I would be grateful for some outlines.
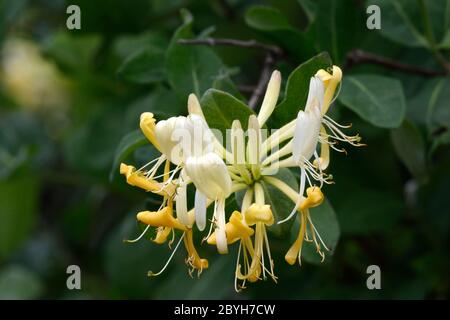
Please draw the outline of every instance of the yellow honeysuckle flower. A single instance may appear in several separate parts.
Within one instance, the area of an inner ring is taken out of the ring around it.
[[[160,151],[161,151],[159,143],[157,140],[156,135],[156,120],[154,117],[153,113],[149,112],[145,112],[141,114],[140,119],[140,127],[145,136],[152,144],[156,148]]]
[[[245,219],[242,214],[238,211],[234,211],[230,217],[228,222],[225,227],[226,236],[228,244],[231,244],[243,238],[249,238],[254,234],[254,230],[245,223]],[[207,238],[207,243],[212,245],[216,245],[216,232],[214,232]]]
[[[251,255],[251,263],[245,274],[241,273],[240,269],[237,270],[237,278],[241,280],[248,280],[252,282],[259,280],[262,272],[263,279],[266,279],[266,273],[270,275],[272,279],[276,282],[277,277],[275,275],[273,269],[274,265],[271,256],[270,248],[266,230],[266,226],[271,226],[274,221],[273,215],[269,205],[264,205],[264,192],[260,183],[255,183],[254,187],[255,203],[249,206],[246,210],[244,214],[246,222],[255,226],[255,230],[254,251]],[[266,266],[265,251],[266,251],[269,264],[269,270]]]
[[[143,172],[137,171],[135,167],[122,163],[120,166],[120,173],[125,176],[128,184],[144,189],[146,191],[155,193],[164,196],[172,196],[175,191],[175,185],[171,184],[164,185],[155,181],[155,180],[148,178]]]
[[[162,244],[166,242],[168,237],[171,233],[173,229],[169,227],[158,227],[157,233],[155,237],[152,241],[158,244]]]
[[[300,227],[298,237],[285,256],[285,260],[290,264],[293,265],[298,258],[300,266],[301,264],[301,251],[304,238],[308,239],[307,234],[307,224],[309,223],[310,227],[310,231],[317,250],[323,261],[325,257],[317,240],[316,235],[317,234],[321,241],[322,241],[310,217],[309,208],[319,206],[323,202],[324,198],[323,194],[320,188],[316,187],[311,187],[307,189],[307,198],[302,204],[299,209],[300,213],[299,220],[300,218]],[[323,244],[326,250],[329,249]]]
[[[203,269],[207,269],[209,266],[208,260],[200,258],[195,248],[193,241],[193,233],[192,229],[188,229],[185,233],[184,241],[186,249],[188,253],[188,257],[186,261],[193,269],[197,269],[198,271],[198,275],[200,275],[203,270]],[[191,272],[189,273],[192,273],[192,269]]]
[[[180,223],[177,219],[173,217],[173,210],[170,206],[166,206],[162,210],[156,211],[150,212],[152,211],[142,211],[137,214],[137,220],[147,225],[155,227],[165,227],[174,228],[179,230],[186,231],[187,230],[186,226]]]
[[[247,210],[245,214],[245,221],[246,221],[248,225],[254,225],[259,222],[263,223],[268,226],[271,226],[274,222],[274,218],[271,210],[269,205],[263,204],[265,205],[254,203]]]

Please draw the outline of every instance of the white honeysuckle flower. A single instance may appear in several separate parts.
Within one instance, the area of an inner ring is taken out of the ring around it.
[[[128,183],[164,197],[161,208],[154,212],[146,211],[139,214],[138,219],[148,225],[140,239],[149,227],[158,227],[155,243],[164,243],[176,228],[183,232],[174,252],[183,240],[188,253],[187,263],[199,273],[208,267],[208,260],[200,258],[193,244],[194,223],[201,232],[207,227],[207,207],[214,202],[213,219],[206,239],[208,244],[216,245],[219,253],[228,253],[228,246],[239,241],[239,247],[235,273],[235,287],[238,292],[248,282],[253,282],[270,277],[276,281],[267,230],[276,222],[283,223],[298,213],[300,228],[298,237],[285,256],[286,262],[293,264],[297,258],[300,264],[303,240],[312,241],[323,261],[325,255],[321,248],[328,249],[313,221],[309,209],[321,204],[324,199],[321,189],[323,183],[330,183],[331,176],[325,173],[330,160],[329,155],[330,148],[340,151],[335,145],[341,141],[360,147],[358,136],[347,136],[339,129],[344,127],[326,115],[335,98],[335,92],[342,79],[342,71],[334,65],[332,72],[320,70],[311,78],[307,89],[308,94],[304,108],[290,121],[267,137],[265,127],[277,104],[281,85],[281,75],[277,70],[272,73],[258,114],[252,114],[246,119],[233,119],[226,144],[210,128],[196,96],[192,93],[188,98],[188,116],[173,117],[157,123],[150,112],[141,115],[141,128],[147,138],[163,154],[138,170],[122,163],[121,173],[125,175]],[[269,184],[284,193],[296,206],[282,221],[275,221],[271,206],[266,203],[266,193],[271,196],[269,188],[265,188],[264,184]],[[299,191],[293,189],[274,175],[279,168],[300,167]],[[228,212],[229,218],[226,222],[225,203],[228,197],[240,190],[246,191],[239,211]],[[196,188],[194,207],[188,210],[187,187],[192,182]],[[165,163],[163,175],[156,172]],[[159,274],[166,268],[174,253],[169,260]],[[152,164],[151,170],[143,171]],[[246,131],[242,127],[248,124]]]
[[[199,102],[198,99],[195,94],[190,94],[188,98],[188,109],[189,115],[194,115],[199,116],[204,120],[207,127],[209,128]],[[232,155],[231,154],[223,145],[223,141],[219,141],[216,136],[215,137],[213,133],[213,147],[215,152],[225,159],[232,159]]]
[[[184,168],[180,174],[179,180],[178,182],[178,186],[176,190],[175,202],[176,206],[176,214],[179,221],[185,226],[192,227],[193,222],[188,214],[187,201],[187,188],[188,182],[186,173]]]
[[[227,168],[221,157],[214,153],[208,153],[204,155],[197,157],[196,156],[190,157],[186,160],[185,168],[187,173],[197,189],[204,195],[215,202],[214,214],[215,230],[216,234],[218,251],[223,254],[228,252],[225,230],[225,199],[231,194],[232,182]],[[199,201],[195,204],[201,206],[197,209],[199,213],[206,213],[206,209],[203,205],[207,201]],[[202,223],[203,217],[200,220]]]
[[[276,69],[272,74],[268,84],[264,98],[258,116],[258,121],[260,126],[263,126],[274,110],[279,96],[281,84],[281,73]]]
[[[167,159],[176,165],[180,165],[185,159],[183,152],[183,150],[180,145],[180,141],[173,140],[173,133],[179,130],[184,130],[187,126],[188,119],[184,116],[179,116],[177,117],[172,117],[166,120],[159,121],[156,125],[156,138],[159,144],[160,149],[163,154],[167,157]]]

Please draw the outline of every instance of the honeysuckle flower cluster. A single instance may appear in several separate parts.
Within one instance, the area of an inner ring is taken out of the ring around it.
[[[345,128],[326,115],[340,85],[342,73],[339,67],[334,66],[329,70],[319,70],[310,80],[308,98],[303,110],[299,111],[297,117],[267,137],[263,137],[263,127],[274,110],[280,93],[281,75],[277,70],[272,73],[259,113],[249,117],[246,132],[239,120],[235,119],[229,131],[230,142],[225,146],[208,125],[196,96],[192,93],[188,99],[188,116],[173,117],[158,122],[150,112],[142,113],[140,120],[141,130],[152,145],[162,154],[137,170],[132,166],[121,163],[120,170],[129,184],[162,197],[161,207],[156,211],[145,211],[137,213],[137,219],[147,226],[139,238],[131,241],[139,240],[149,228],[156,228],[155,243],[173,242],[177,233],[181,235],[166,264],[158,274],[149,271],[149,275],[157,275],[164,271],[180,245],[183,241],[187,252],[186,262],[190,267],[190,274],[196,270],[199,276],[209,266],[208,260],[200,257],[194,244],[193,230],[206,231],[204,239],[208,244],[216,246],[219,254],[227,254],[231,245],[238,242],[238,250],[235,273],[235,288],[238,292],[248,282],[253,282],[270,277],[276,282],[276,278],[267,229],[276,224],[283,223],[297,215],[300,225],[298,237],[285,254],[285,261],[291,265],[298,261],[300,265],[303,240],[313,242],[323,262],[328,249],[315,225],[309,209],[320,205],[324,199],[322,185],[332,183],[332,177],[325,172],[330,162],[330,148],[342,152],[336,145],[339,141],[360,147],[360,137],[346,135],[341,129]],[[282,221],[275,221],[271,206],[266,203],[262,181],[280,189],[292,202],[292,210]],[[295,190],[274,175],[281,168],[299,168],[300,188]],[[239,211],[232,212],[227,219],[226,208],[226,199],[243,190],[244,195]],[[187,187],[192,184],[195,188],[194,208],[187,208]],[[208,226],[207,209],[213,205],[213,214]]]

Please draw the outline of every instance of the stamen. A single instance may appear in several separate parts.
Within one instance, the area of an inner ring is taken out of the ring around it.
[[[147,225],[143,232],[135,239],[131,240],[125,239],[122,241],[125,243],[134,243],[138,241],[143,237],[150,227],[150,225]]]
[[[137,170],[138,171],[142,171],[147,167],[153,163],[159,160],[161,158],[159,157],[158,157],[154,159],[144,165]]]
[[[148,272],[148,276],[150,277],[153,276],[157,276],[163,273],[169,264],[178,248],[182,241],[185,235],[185,233],[183,233],[183,234],[180,238],[175,248],[171,254],[169,258],[164,266],[158,273],[154,273],[151,271]]]
[[[326,245],[322,239],[319,233],[313,223],[310,217],[309,211],[308,209],[308,213],[307,216],[308,220],[312,226],[314,230],[320,241],[324,247],[327,251],[331,251],[330,250]]]
[[[352,127],[352,124],[346,125],[344,125],[340,124],[333,119],[327,115],[324,115],[323,118],[324,118],[335,125],[336,126],[340,128],[348,129],[348,128]]]
[[[300,179],[300,187],[298,195],[298,199],[293,210],[292,211],[288,216],[288,217],[278,222],[277,224],[281,224],[291,219],[297,211],[303,200],[303,196],[305,189],[305,180],[306,172],[304,168],[300,168],[301,172]]]

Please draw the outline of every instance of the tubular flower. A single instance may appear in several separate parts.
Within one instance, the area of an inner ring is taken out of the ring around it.
[[[199,275],[210,263],[200,257],[194,245],[194,228],[203,231],[209,225],[209,231],[204,238],[208,244],[216,246],[220,254],[227,254],[233,244],[238,243],[235,273],[235,291],[245,288],[246,283],[271,278],[276,282],[275,266],[271,253],[268,234],[275,223],[283,223],[298,213],[300,227],[297,239],[286,253],[285,259],[289,264],[300,263],[303,241],[312,242],[323,262],[325,254],[321,249],[330,250],[319,233],[320,226],[313,223],[314,217],[310,209],[321,205],[324,199],[322,185],[331,183],[331,175],[325,173],[330,161],[330,148],[340,151],[335,145],[339,142],[346,142],[361,147],[359,136],[348,136],[341,131],[343,127],[326,115],[334,99],[342,77],[342,71],[335,65],[330,72],[320,69],[310,80],[306,104],[294,119],[269,135],[264,129],[277,104],[281,83],[281,75],[277,70],[272,73],[259,113],[245,118],[245,132],[241,120],[235,119],[227,133],[228,142],[224,145],[209,127],[197,97],[192,93],[188,98],[188,115],[175,117],[157,122],[152,113],[146,112],[141,115],[140,126],[145,136],[161,155],[137,170],[131,166],[122,164],[120,170],[129,184],[163,197],[159,210],[138,212],[137,219],[148,226],[136,241],[142,237],[149,228],[156,228],[156,235],[152,240],[159,244],[165,243],[172,233],[171,246],[176,234],[182,234],[166,264],[160,272],[150,275],[157,275],[164,271],[182,240],[188,253],[186,263],[191,267],[190,274],[196,269]],[[272,190],[263,186],[271,185],[286,195],[295,207],[291,212],[282,212],[284,219],[276,220],[266,194]],[[299,190],[295,190],[274,175],[279,168],[296,167],[300,169]],[[226,200],[241,190],[244,195],[239,210],[227,211]],[[190,186],[195,188],[194,207],[188,208],[188,190]],[[208,219],[207,208],[214,203],[212,216]]]

